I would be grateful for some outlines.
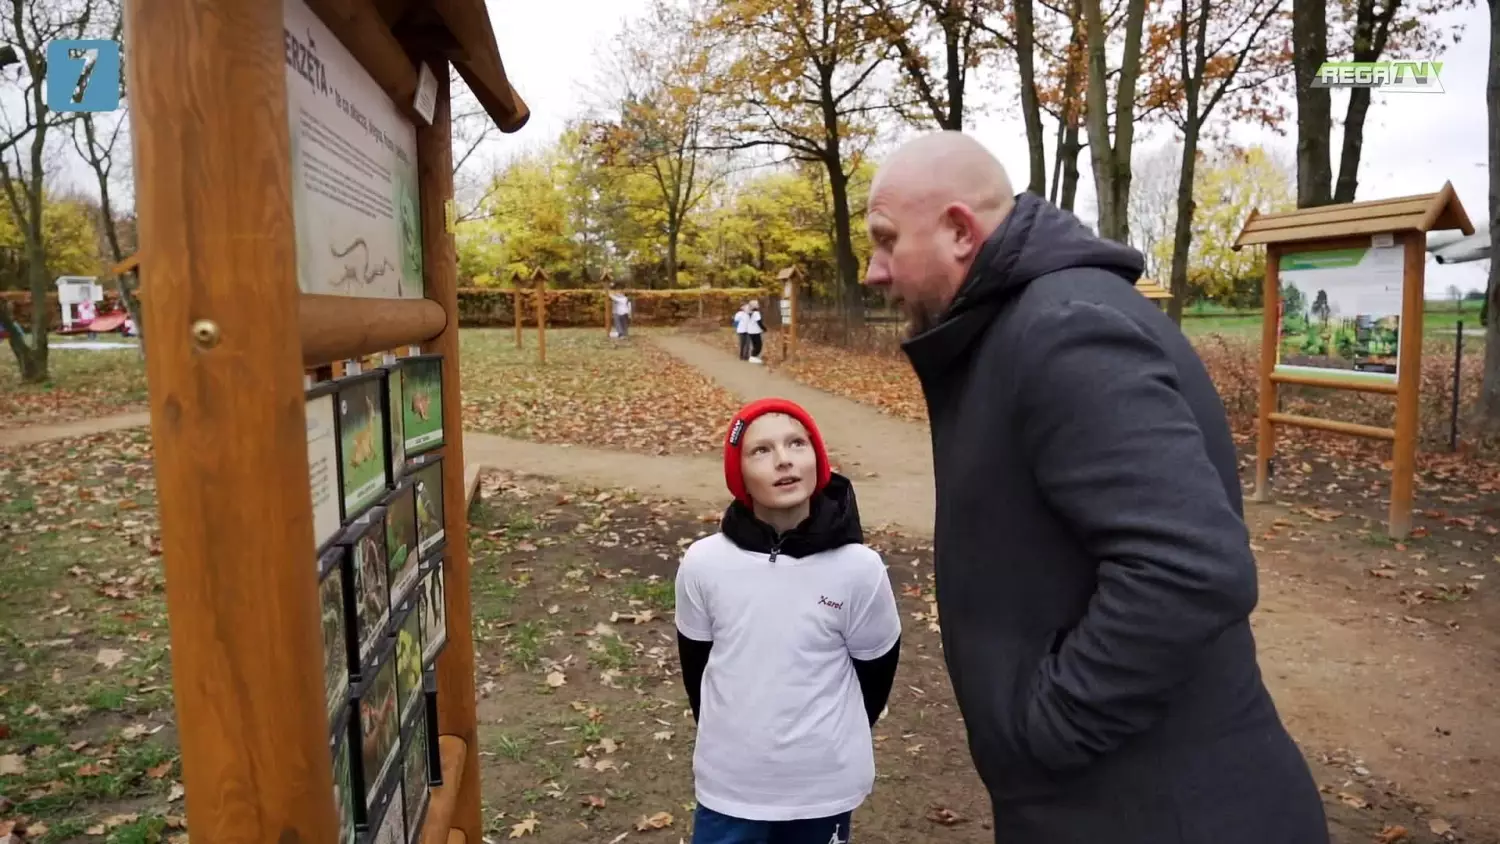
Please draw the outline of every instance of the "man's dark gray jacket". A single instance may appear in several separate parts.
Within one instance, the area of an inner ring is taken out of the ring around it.
[[[1244,522],[1235,451],[1221,401],[1197,354],[1175,325],[1132,287],[1143,265],[1136,250],[1094,237],[1074,217],[1024,193],[1011,214],[983,246],[974,268],[938,325],[904,344],[929,404],[936,473],[936,583],[943,647],[975,762],[994,802],[996,841],[1011,844],[1321,844],[1328,840],[1321,800],[1307,764],[1284,728],[1261,678],[1248,617],[1257,600],[1256,570]]]

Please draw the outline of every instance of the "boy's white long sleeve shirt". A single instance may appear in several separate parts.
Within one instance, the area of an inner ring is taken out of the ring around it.
[[[863,544],[850,544],[798,558],[745,551],[721,533],[699,540],[687,549],[676,577],[676,627],[686,638],[714,643],[702,681],[702,702],[694,760],[697,802],[719,813],[749,820],[776,821],[828,817],[856,809],[872,791],[875,773],[872,736],[852,659],[871,660],[886,654],[901,637],[900,617],[885,566],[878,553]]]

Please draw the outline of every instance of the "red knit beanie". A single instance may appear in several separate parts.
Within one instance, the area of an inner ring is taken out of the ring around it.
[[[817,477],[815,482],[814,495],[822,491],[829,483],[832,471],[824,444],[819,431],[808,412],[796,403],[780,398],[766,398],[749,403],[740,409],[731,420],[725,444],[724,457],[724,467],[727,487],[735,498],[747,506],[751,506],[752,502],[743,479],[741,459],[741,449],[744,432],[756,418],[769,413],[783,413],[795,419],[806,429],[809,441],[815,453]]]

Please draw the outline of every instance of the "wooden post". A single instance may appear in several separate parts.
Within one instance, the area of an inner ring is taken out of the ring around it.
[[[142,306],[151,339],[146,359],[175,701],[189,824],[197,844],[338,841],[322,664],[322,637],[313,559],[314,539],[305,432],[303,361],[298,336],[298,290],[282,4],[263,0],[128,0],[125,6],[129,85],[131,89],[140,247],[149,255]],[[246,307],[246,290],[255,290],[253,307]]]
[[[438,302],[449,315],[444,331],[426,344],[425,351],[442,354],[444,450],[443,475],[444,524],[447,547],[444,569],[448,629],[453,632],[437,661],[438,729],[443,736],[455,736],[466,744],[464,760],[451,827],[462,831],[470,842],[480,842],[483,831],[480,807],[481,791],[475,700],[474,654],[468,537],[468,515],[464,482],[463,417],[460,377],[460,344],[457,314],[457,271],[454,241],[446,226],[445,202],[453,196],[450,75],[446,60],[434,56],[427,59],[439,84],[431,126],[417,125],[417,150],[426,297]],[[448,832],[428,823],[429,839],[435,830],[446,841]]]
[[[791,280],[791,297],[790,320],[791,324],[789,333],[791,350],[789,359],[795,358],[798,350],[798,334],[800,291],[800,272],[794,274]]]
[[[1401,539],[1410,534],[1416,450],[1418,436],[1421,377],[1421,353],[1423,337],[1425,302],[1425,234],[1420,232],[1406,232],[1399,236],[1404,246],[1404,289],[1401,322],[1399,328],[1397,390],[1388,527],[1391,538]]]
[[[1270,501],[1270,462],[1274,454],[1275,428],[1271,418],[1277,407],[1277,384],[1271,379],[1276,364],[1280,333],[1279,265],[1281,250],[1277,245],[1267,246],[1266,267],[1263,285],[1262,329],[1261,342],[1255,484],[1253,499],[1258,502]]]
[[[536,288],[536,300],[539,346],[539,362],[545,365],[546,361],[546,278],[538,273]]]
[[[521,291],[522,277],[518,272],[513,279],[513,314],[515,334],[515,344],[518,349],[523,347],[523,316]]]

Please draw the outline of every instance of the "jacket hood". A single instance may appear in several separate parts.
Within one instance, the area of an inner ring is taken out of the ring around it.
[[[823,490],[812,498],[810,514],[800,525],[779,536],[773,527],[757,518],[749,507],[737,500],[728,506],[721,521],[720,530],[733,543],[744,550],[774,555],[781,554],[801,558],[851,544],[863,543],[863,532],[852,484],[846,477],[834,472]]]
[[[1039,278],[1061,270],[1089,267],[1119,275],[1122,282],[1133,285],[1145,269],[1142,255],[1132,247],[1096,236],[1071,213],[1061,210],[1035,194],[1026,191],[1016,197],[1014,209],[984,243],[968,275],[936,326],[903,344],[915,367],[924,359],[943,359],[962,350],[990,321],[975,314],[994,314],[995,307]]]

